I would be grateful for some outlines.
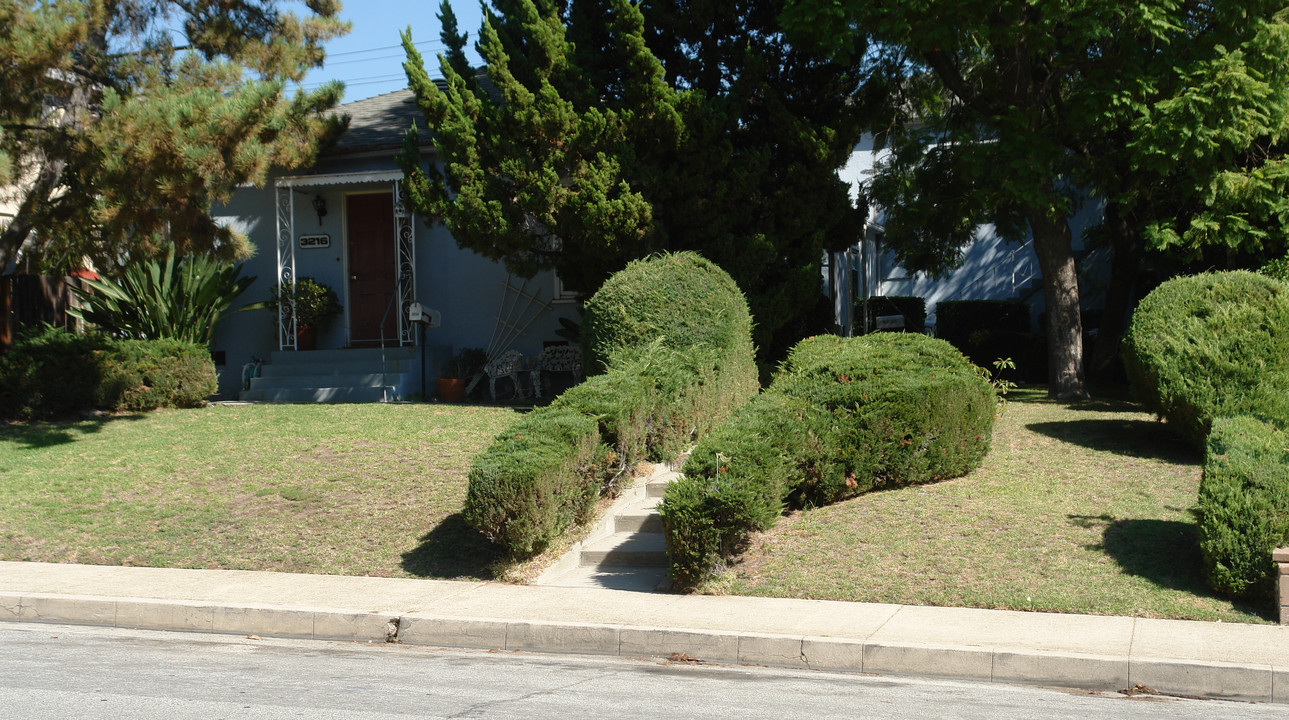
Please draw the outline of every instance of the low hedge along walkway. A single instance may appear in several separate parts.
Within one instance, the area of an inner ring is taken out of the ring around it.
[[[977,369],[948,343],[920,335],[882,333],[856,338],[821,336],[802,341],[792,351],[769,389],[738,410],[733,417],[699,443],[684,467],[685,478],[669,486],[660,508],[674,582],[680,589],[696,585],[735,553],[750,531],[770,528],[787,506],[825,505],[880,487],[894,487],[962,476],[978,466],[988,450],[996,408],[995,390]]]

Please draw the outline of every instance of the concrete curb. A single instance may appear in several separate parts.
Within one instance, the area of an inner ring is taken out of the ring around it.
[[[444,616],[420,612],[407,613],[57,594],[0,592],[0,621],[65,624],[361,642],[398,642],[443,647],[664,658],[888,675],[920,676],[1011,684],[1041,685],[1115,691],[1141,684],[1160,692],[1289,704],[1289,666],[1162,658],[1037,651],[1004,647],[881,641],[816,636],[591,623]]]

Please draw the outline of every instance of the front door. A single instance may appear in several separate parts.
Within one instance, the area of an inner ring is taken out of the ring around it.
[[[381,341],[381,319],[385,316],[384,338],[387,344],[398,344],[397,321],[398,308],[389,304],[396,291],[395,231],[392,192],[346,195],[346,229],[349,275],[348,298],[351,345],[371,345]]]

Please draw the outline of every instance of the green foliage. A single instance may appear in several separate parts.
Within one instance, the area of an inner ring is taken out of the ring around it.
[[[862,315],[865,311],[865,303],[867,303],[867,313],[869,320],[868,329],[876,330],[876,317],[898,315],[904,317],[904,326],[896,331],[903,332],[925,333],[926,305],[924,298],[912,296],[876,296],[867,299],[861,298],[856,301],[856,313]]]
[[[885,239],[907,269],[940,273],[957,265],[981,222],[993,222],[1005,238],[1031,234],[1043,271],[1054,395],[1083,395],[1078,276],[1069,221],[1081,202],[1073,187],[1105,196],[1119,224],[1109,228],[1123,269],[1116,281],[1131,284],[1143,249],[1150,246],[1188,259],[1205,247],[1255,249],[1284,247],[1289,209],[1289,173],[1284,151],[1289,139],[1289,15],[1280,1],[1256,0],[1237,6],[1153,0],[1037,4],[1026,0],[906,0],[879,4],[857,0],[806,0],[789,5],[783,22],[799,36],[844,53],[838,44],[853,34],[869,35],[876,50],[869,55],[873,91],[888,97],[885,116],[872,126],[891,155],[877,167],[869,192],[886,210]]]
[[[691,252],[640,260],[613,277],[588,302],[583,334],[589,352],[609,364],[606,370],[565,392],[549,406],[532,411],[479,456],[471,473],[465,516],[469,523],[517,559],[539,552],[573,524],[584,522],[595,498],[616,493],[618,475],[643,460],[671,461],[730,414],[757,390],[747,305],[727,274]],[[658,288],[676,292],[674,298]]]
[[[751,317],[741,291],[727,273],[694,252],[681,252],[635,261],[613,276],[585,303],[582,327],[584,351],[588,368],[598,371],[657,343],[669,348],[708,348],[741,356],[751,355]]]
[[[96,325],[114,335],[125,338],[144,339],[172,338],[189,343],[209,344],[216,323],[227,314],[233,301],[253,283],[256,277],[241,277],[241,265],[232,265],[204,256],[177,257],[172,246],[163,260],[136,261],[125,266],[117,282],[106,280],[84,280],[87,290],[71,287],[84,309],[70,308],[68,314]]]
[[[0,357],[0,418],[31,420],[53,418],[93,409],[142,411],[165,407],[200,407],[217,389],[214,365],[206,347],[177,340],[138,340],[116,339],[97,334],[77,335],[49,327],[21,337],[11,350]]]
[[[573,524],[587,520],[597,498],[608,450],[601,441],[595,419],[571,409],[546,407],[529,413],[497,438],[485,452],[476,457],[469,475],[469,486],[463,512],[465,520],[515,557],[526,557],[539,552]]]
[[[492,3],[477,45],[487,65],[486,79],[465,67],[462,37],[447,3],[440,8],[447,54],[439,59],[447,89],[435,87],[408,35],[406,71],[433,136],[439,168],[420,157],[418,132],[410,133],[402,163],[412,204],[425,214],[441,218],[458,242],[526,276],[542,268],[554,268],[569,286],[590,291],[629,261],[662,250],[696,250],[726,270],[745,293],[758,321],[754,337],[763,354],[775,357],[806,333],[824,327],[815,316],[823,251],[852,245],[863,220],[837,175],[859,138],[856,63],[834,63],[786,40],[777,19],[786,2],[577,0],[563,4],[521,0]]]
[[[770,387],[700,442],[685,465],[685,479],[670,485],[660,507],[675,582],[689,587],[704,579],[714,566],[731,556],[748,532],[772,526],[785,504],[807,506],[827,504],[877,488],[929,482],[961,475],[976,467],[987,452],[994,415],[994,390],[968,361],[947,343],[920,335],[884,333],[849,339],[827,336],[806,339],[792,350]]]
[[[1289,545],[1289,435],[1255,418],[1239,416],[1217,419],[1208,440],[1197,510],[1200,545],[1209,582],[1214,589],[1224,594],[1265,599],[1272,597],[1278,572],[1271,558],[1273,548]]]
[[[1221,416],[1250,415],[1282,428],[1289,426],[1289,288],[1273,279],[1243,270],[1175,278],[1161,285],[1143,299],[1134,314],[1123,344],[1123,361],[1135,396],[1197,448],[1203,447],[1213,421]]]
[[[217,380],[213,362],[206,346],[173,339],[114,341],[100,357],[102,381],[95,393],[95,406],[107,410],[145,411],[160,408],[192,408],[204,406],[207,398],[217,391]]]
[[[281,305],[294,305],[297,327],[315,327],[323,333],[340,314],[343,308],[335,291],[328,286],[310,277],[305,276],[297,279],[294,283],[288,282],[270,289],[270,298],[263,306],[276,313]]]
[[[1283,282],[1289,282],[1289,255],[1269,261],[1259,270],[1263,274],[1272,277]]]
[[[339,82],[287,96],[287,85],[301,82],[308,71],[323,64],[323,43],[347,31],[337,0],[309,0],[298,14],[281,10],[280,3],[263,0],[192,3],[162,0],[151,2],[7,2],[0,5],[0,163],[27,185],[15,218],[0,235],[0,268],[7,267],[19,252],[50,267],[81,263],[86,256],[103,268],[123,257],[158,257],[173,242],[181,254],[214,253],[226,259],[248,256],[252,250],[243,234],[210,218],[211,203],[227,201],[241,183],[263,184],[270,168],[289,169],[311,164],[319,147],[345,128],[345,118],[326,115],[341,97]],[[45,106],[49,98],[59,99],[56,112]]]

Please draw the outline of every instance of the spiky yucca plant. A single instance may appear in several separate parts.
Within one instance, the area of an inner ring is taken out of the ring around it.
[[[202,255],[177,256],[172,245],[164,259],[135,262],[124,267],[117,281],[84,279],[85,289],[71,288],[83,307],[70,309],[69,314],[98,326],[109,333],[123,338],[146,339],[170,338],[201,344],[209,344],[216,323],[229,312],[232,302],[254,282],[255,276],[240,276],[241,264],[234,265]],[[240,308],[246,310],[262,307],[262,302]]]

